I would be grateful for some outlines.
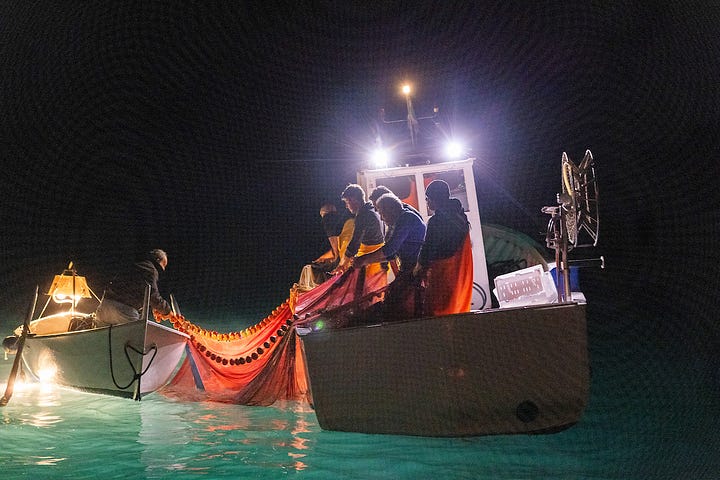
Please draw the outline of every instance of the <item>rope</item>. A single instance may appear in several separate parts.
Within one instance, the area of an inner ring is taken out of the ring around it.
[[[158,350],[157,345],[153,344],[148,350],[144,351],[139,350],[129,344],[129,342],[124,345],[124,351],[130,367],[133,372],[133,376],[130,382],[124,386],[119,385],[114,375],[112,346],[112,332],[113,326],[111,325],[108,329],[108,349],[110,368],[111,377],[115,386],[121,390],[127,390],[135,381],[139,382],[141,378],[148,370],[152,364],[157,354]],[[127,350],[131,350],[139,354],[144,357],[153,350],[153,354],[147,367],[141,372],[136,371],[131,358]]]

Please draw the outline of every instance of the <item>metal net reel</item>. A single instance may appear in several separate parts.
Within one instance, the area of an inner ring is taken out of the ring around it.
[[[597,182],[594,167],[594,160],[591,152],[587,150],[581,163],[577,167],[563,152],[562,161],[562,194],[563,202],[560,207],[566,210],[566,223],[569,247],[597,246],[599,230],[598,193]]]
[[[547,246],[555,250],[558,274],[563,273],[564,281],[558,290],[559,296],[559,301],[565,301],[569,292],[569,272],[567,253],[575,247],[597,246],[599,230],[598,193],[597,183],[592,153],[587,150],[579,166],[575,165],[564,152],[562,156],[561,164],[562,190],[557,196],[557,206],[551,207],[544,207],[542,211],[551,216],[548,225],[546,240]]]

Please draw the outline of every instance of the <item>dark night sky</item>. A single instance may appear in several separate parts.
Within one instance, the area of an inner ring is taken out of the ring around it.
[[[98,290],[118,264],[136,252],[159,246],[169,251],[171,264],[164,281],[188,310],[210,312],[217,306],[267,312],[284,300],[302,265],[325,248],[316,213],[321,199],[336,198],[363,163],[377,109],[402,119],[404,102],[396,90],[405,77],[415,82],[418,114],[437,103],[453,131],[469,139],[477,158],[476,171],[483,221],[511,226],[541,241],[546,221],[539,209],[555,202],[562,151],[578,162],[588,147],[596,157],[601,193],[601,243],[596,252],[609,260],[606,271],[586,273],[588,294],[621,328],[623,311],[653,307],[661,318],[654,327],[659,335],[687,329],[693,337],[717,340],[718,234],[720,218],[717,190],[720,56],[720,8],[632,2],[611,6],[596,2],[555,2],[524,8],[504,2],[381,2],[270,2],[259,8],[237,1],[212,6],[182,2],[57,2],[23,1],[0,5],[0,140],[2,168],[0,309],[13,312],[25,304],[35,283],[45,284],[72,259]]]

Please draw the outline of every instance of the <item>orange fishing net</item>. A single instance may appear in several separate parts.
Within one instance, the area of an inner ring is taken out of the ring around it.
[[[310,291],[301,293],[291,290],[291,297],[260,322],[239,332],[222,333],[204,329],[180,316],[156,314],[156,318],[170,320],[175,328],[190,335],[185,359],[172,381],[160,392],[167,396],[184,400],[207,400],[248,405],[270,405],[279,400],[308,400],[309,391],[302,345],[295,327],[301,325],[310,325],[314,328],[323,328],[323,321],[317,321],[326,314],[335,319],[333,326],[344,326],[355,310],[380,300],[386,286],[387,276],[385,269],[350,269],[343,275],[334,277]]]

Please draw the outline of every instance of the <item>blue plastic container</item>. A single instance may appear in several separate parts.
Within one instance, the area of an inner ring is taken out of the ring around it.
[[[570,291],[581,291],[579,285],[579,268],[570,266]],[[557,286],[557,268],[553,267],[550,271]]]

